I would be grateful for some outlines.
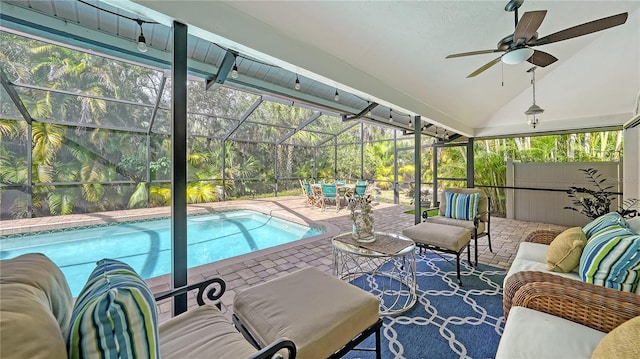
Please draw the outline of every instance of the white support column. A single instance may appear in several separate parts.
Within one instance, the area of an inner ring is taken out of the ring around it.
[[[622,186],[623,186],[623,200],[634,198],[635,199],[640,199],[640,126],[637,126],[624,129],[624,150]],[[640,211],[640,204],[637,204],[635,208]]]

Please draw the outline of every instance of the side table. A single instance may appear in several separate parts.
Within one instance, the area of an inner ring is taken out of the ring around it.
[[[413,307],[417,300],[416,291],[416,275],[415,242],[408,238],[398,234],[392,233],[375,232],[376,241],[369,243],[359,243],[352,238],[351,232],[338,235],[332,239],[333,255],[333,274],[377,296],[380,301],[380,315],[392,315],[401,313]]]

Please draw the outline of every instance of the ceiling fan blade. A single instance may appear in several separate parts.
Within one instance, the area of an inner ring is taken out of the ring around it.
[[[565,40],[589,34],[595,32],[604,30],[613,27],[624,24],[628,17],[628,12],[619,14],[585,23],[557,32],[541,38],[529,44],[531,46],[543,45],[551,43]]]
[[[536,50],[535,49],[534,53],[527,61],[537,66],[541,67],[545,67],[557,61],[558,59],[554,56],[548,53],[542,51]]]
[[[447,60],[449,58],[454,58],[468,56],[483,54],[493,53],[498,52],[502,52],[502,50],[494,49],[490,50],[482,50],[469,52],[453,54],[446,56]]]
[[[513,35],[513,41],[515,42],[524,43],[530,39],[535,36],[536,32],[544,19],[547,12],[546,10],[541,10],[537,11],[532,11],[524,13],[517,25]]]
[[[467,78],[469,78],[474,77],[488,69],[497,63],[500,62],[501,58],[502,57],[499,57],[495,59],[486,64],[479,68],[475,71],[467,76]]]

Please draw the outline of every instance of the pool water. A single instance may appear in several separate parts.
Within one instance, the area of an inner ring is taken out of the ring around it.
[[[75,228],[49,232],[40,232],[18,236],[10,236],[0,240],[0,259],[13,258],[22,254],[37,252],[45,254],[57,264],[65,275],[74,296],[78,294],[98,260],[105,258],[118,259],[130,265],[145,279],[171,273],[171,225],[169,217],[162,219],[117,223],[95,227]],[[262,214],[254,211],[242,210],[188,217],[187,241],[188,245],[188,268],[194,267],[324,233],[322,229],[312,228]]]

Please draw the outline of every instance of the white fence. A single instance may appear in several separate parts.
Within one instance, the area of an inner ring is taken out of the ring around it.
[[[557,190],[569,190],[570,186],[584,187],[595,190],[594,184],[590,182],[580,169],[592,168],[597,169],[602,178],[607,180],[603,183],[604,186],[613,185],[612,192],[622,192],[622,162],[538,163],[521,163],[507,160],[507,187],[524,188],[533,188],[531,189],[507,189],[506,196],[507,218],[527,221],[556,224],[570,226],[582,226],[592,219],[574,211],[563,208],[567,206],[573,206],[567,193]],[[620,198],[612,202],[611,211],[617,210]],[[533,189],[546,189],[551,191],[536,190]]]

